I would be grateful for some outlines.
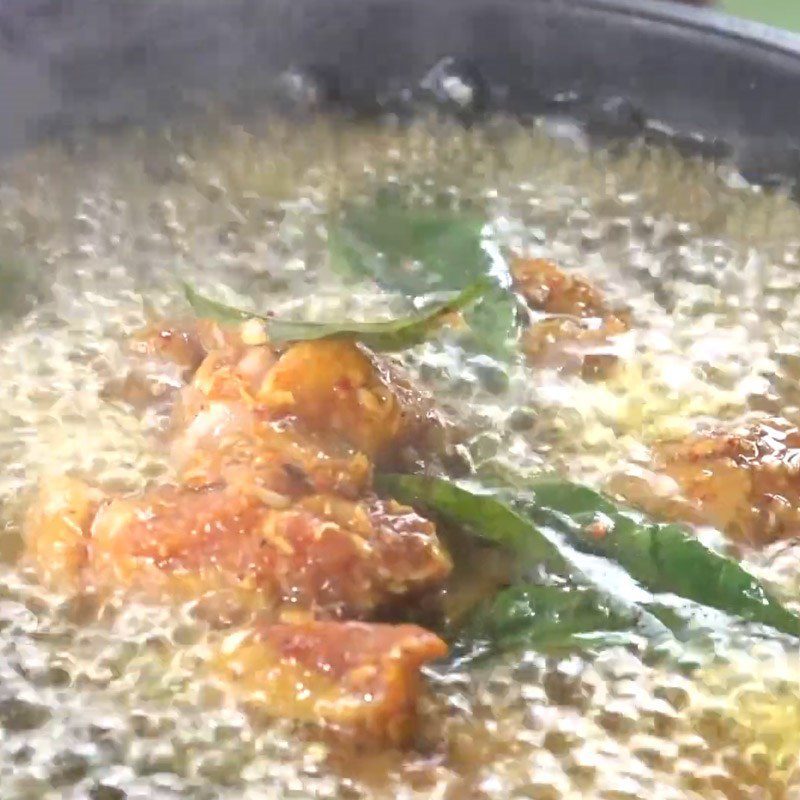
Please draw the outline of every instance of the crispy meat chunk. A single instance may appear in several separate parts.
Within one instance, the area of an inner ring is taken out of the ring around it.
[[[373,460],[390,463],[408,447],[429,447],[443,428],[431,402],[388,364],[351,341],[315,341],[273,349],[261,324],[255,319],[232,329],[199,322],[194,328],[163,327],[147,332],[136,345],[148,371],[154,362],[171,363],[170,388],[183,386],[173,423],[177,481],[130,497],[106,497],[77,480],[46,481],[28,519],[28,554],[44,578],[77,588],[141,593],[148,599],[201,600],[204,611],[268,618],[221,652],[218,669],[261,696],[269,712],[360,733],[376,741],[403,742],[413,726],[422,664],[447,652],[439,638],[413,626],[370,625],[338,621],[383,615],[410,598],[441,587],[452,566],[432,524],[409,508],[372,493]],[[146,380],[138,387],[146,405],[152,394]]]
[[[146,404],[162,394],[164,385],[173,388],[185,384],[175,416],[175,429],[188,433],[190,449],[198,436],[250,429],[253,414],[262,419],[296,418],[305,430],[334,434],[373,460],[392,460],[398,449],[410,445],[420,448],[441,444],[442,422],[431,398],[412,384],[395,365],[350,340],[322,340],[298,343],[282,349],[271,346],[261,321],[253,319],[236,326],[224,326],[206,320],[174,325],[166,323],[149,327],[135,337],[131,346],[139,361],[122,386],[114,392],[136,405]]]
[[[367,742],[405,744],[413,731],[421,683],[419,669],[424,663],[446,656],[447,647],[437,636],[413,625],[390,625],[353,622],[311,622],[299,625],[283,624],[266,625],[244,634],[233,634],[225,643],[216,659],[216,669],[238,690],[254,700],[271,715],[318,723],[355,734]]]
[[[661,515],[715,525],[737,542],[758,546],[800,534],[800,429],[785,419],[769,418],[728,426],[721,425],[700,430],[681,441],[661,442],[654,449],[654,476],[646,474],[633,479],[618,481],[616,488],[635,502]]]
[[[297,417],[313,429],[335,432],[374,460],[390,454],[391,449],[406,441],[409,435],[407,420],[414,416],[413,410],[404,407],[403,400],[382,374],[373,356],[353,342],[332,340],[299,343],[289,348],[270,371],[258,397],[276,415],[289,414]]]
[[[76,482],[58,493],[46,489],[44,504],[31,511],[37,526],[29,531],[29,552],[41,569],[78,577],[82,569],[86,582],[104,589],[131,588],[152,595],[186,599],[216,592],[231,592],[247,605],[288,605],[326,616],[363,616],[398,599],[440,585],[450,570],[450,561],[439,543],[434,526],[407,507],[372,497],[356,502],[332,495],[311,495],[293,504],[289,498],[267,490],[248,494],[235,487],[207,487],[199,490],[165,485],[140,497],[108,499],[91,518],[99,498],[88,488]],[[60,559],[54,568],[40,558],[52,560],[55,553]]]
[[[197,425],[191,434],[195,447],[188,448],[185,441],[180,475],[185,484],[198,488],[204,485],[222,483],[245,492],[267,490],[295,498],[308,493],[332,493],[355,499],[370,489],[372,481],[372,465],[367,457],[340,440],[327,434],[305,430],[296,420],[260,420],[257,414],[249,417],[248,430],[202,437],[198,442]]]
[[[87,562],[87,536],[89,527],[103,499],[102,493],[75,479],[63,476],[44,481],[40,487],[38,497],[28,512],[26,520],[26,543],[28,552],[42,582],[56,588],[73,588],[78,585]]]
[[[340,341],[319,341],[293,345],[280,355],[266,343],[263,327],[253,331],[247,322],[235,329],[202,323],[193,330],[160,328],[141,339],[145,354],[158,353],[190,366],[205,352],[180,405],[174,449],[178,464],[179,485],[166,485],[137,497],[112,498],[74,523],[65,514],[55,527],[72,531],[76,546],[64,550],[79,560],[79,542],[88,554],[89,579],[109,588],[168,584],[168,591],[178,592],[178,584],[195,594],[220,587],[253,588],[276,603],[290,602],[331,615],[363,615],[395,597],[418,591],[443,580],[450,567],[432,524],[397,504],[386,504],[371,495],[372,467],[370,457],[400,446],[418,421],[425,423],[435,418],[408,382],[393,382],[391,372],[357,344]],[[77,496],[82,490],[78,483],[69,490]],[[45,538],[40,533],[31,537],[32,543]]]
[[[267,338],[263,323],[256,318],[237,325],[223,325],[211,319],[185,319],[174,322],[159,322],[150,324],[133,336],[130,343],[130,350],[137,356],[172,363],[184,369],[188,379],[199,367],[210,352],[224,353],[230,363],[236,363],[251,346],[267,344]]]
[[[532,259],[517,258],[512,263],[512,274],[516,288],[532,308],[546,313],[579,317],[604,317],[611,313],[600,292],[591,283],[581,276],[570,275],[552,261],[540,258]]]
[[[523,336],[523,348],[531,362],[541,366],[555,367],[572,372],[581,372],[585,378],[606,377],[617,363],[618,357],[613,348],[613,339],[629,329],[627,314],[610,308],[598,289],[583,277],[571,275],[547,259],[516,259],[512,264],[512,273],[517,291],[523,296],[532,310],[540,315],[530,326]]]
[[[170,362],[185,370],[188,376],[197,369],[207,353],[202,330],[196,322],[184,324],[152,324],[134,335],[129,343],[132,352],[142,358]]]
[[[608,376],[618,363],[618,357],[610,343],[613,338],[628,331],[628,326],[616,316],[604,318],[553,317],[535,322],[523,334],[522,344],[530,362],[540,366],[558,368],[571,372],[578,372],[587,379]]]
[[[196,320],[176,323],[151,324],[133,336],[128,344],[132,359],[130,369],[124,377],[112,379],[106,386],[104,392],[107,397],[124,400],[138,410],[143,410],[164,400],[172,400],[175,392],[187,384],[210,350],[240,351],[243,346],[239,332],[235,329],[224,329],[216,323],[206,320]]]
[[[401,447],[410,445],[422,448],[431,447],[439,441],[443,426],[430,398],[416,388],[396,369],[353,342],[321,340],[295,344],[279,355],[268,346],[252,346],[236,351],[229,347],[209,353],[196,372],[191,384],[184,390],[179,407],[177,428],[184,430],[188,450],[209,433],[215,437],[231,432],[250,432],[257,423],[265,419],[295,419],[302,430],[327,434],[329,440],[337,438],[374,460],[391,461]]]

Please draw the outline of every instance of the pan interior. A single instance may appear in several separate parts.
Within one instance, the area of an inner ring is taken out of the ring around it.
[[[434,119],[402,127],[322,119],[233,126],[218,121],[201,132],[128,133],[37,149],[3,165],[0,177],[0,276],[23,289],[0,302],[0,784],[3,798],[242,798],[515,797],[570,798],[791,797],[800,780],[800,669],[795,646],[767,633],[742,632],[712,654],[665,666],[619,648],[593,658],[522,653],[476,670],[431,674],[418,746],[410,752],[363,752],[291,726],[248,715],[201,676],[210,631],[188,605],[178,614],[133,604],[103,609],[46,593],[20,563],[22,510],[41,475],[74,471],[116,491],[134,490],[170,472],[156,433],[166,423],[163,412],[137,416],[105,390],[126,372],[125,340],[151,316],[180,312],[179,279],[264,310],[323,317],[385,314],[408,307],[404,298],[340,276],[328,255],[329,219],[343,207],[392,191],[417,204],[479,215],[488,237],[501,251],[546,256],[586,275],[631,309],[634,324],[619,376],[601,383],[468,354],[450,338],[403,353],[403,361],[471,431],[467,451],[475,467],[493,464],[525,472],[556,470],[600,488],[609,470],[647,459],[647,445],[661,435],[686,432],[701,418],[732,419],[748,411],[799,415],[800,305],[797,301],[800,211],[788,197],[751,188],[732,169],[633,144],[622,153],[588,149],[578,134],[568,140],[500,119],[468,130]],[[800,546],[783,544],[751,558],[749,566],[800,604]]]

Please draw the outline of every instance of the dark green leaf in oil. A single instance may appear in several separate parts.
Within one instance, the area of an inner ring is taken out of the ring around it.
[[[509,281],[507,269],[497,267],[498,257],[492,258],[484,242],[482,219],[475,216],[442,209],[410,207],[398,200],[383,198],[370,206],[349,207],[329,231],[329,244],[333,266],[341,274],[356,280],[372,280],[387,289],[417,295],[432,291],[460,290],[475,281],[491,278],[491,284],[480,300],[465,315],[469,331],[465,341],[476,349],[498,357],[509,357],[516,334],[516,300],[508,288]]]
[[[213,318],[223,322],[237,322],[252,318],[260,319],[265,323],[269,339],[275,343],[281,343],[336,338],[349,338],[361,342],[376,351],[396,351],[417,345],[431,337],[448,316],[464,310],[481,298],[487,290],[487,282],[476,281],[458,293],[454,293],[446,299],[428,304],[418,312],[397,319],[373,322],[331,321],[324,322],[287,320],[245,311],[207,298],[188,285],[184,285],[185,297],[198,315]]]

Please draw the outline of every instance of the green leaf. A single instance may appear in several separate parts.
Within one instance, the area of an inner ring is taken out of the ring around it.
[[[606,497],[585,487],[563,481],[544,481],[533,484],[531,497],[525,504],[537,521],[546,522],[564,533],[572,544],[581,551],[605,557],[618,563],[634,578],[653,592],[670,593],[742,618],[749,621],[764,624],[791,635],[800,636],[800,618],[784,607],[761,582],[733,560],[710,549],[689,531],[678,525],[652,523],[636,512],[619,508]]]
[[[594,589],[619,614],[636,620],[637,627],[645,634],[653,638],[672,638],[668,615],[653,612],[661,609],[651,594],[639,591],[635,585],[626,587],[616,574],[588,568],[580,554],[575,552],[547,527],[538,525],[524,512],[520,513],[495,493],[459,486],[446,479],[415,475],[382,474],[375,477],[377,489],[409,505],[425,507],[467,533],[505,548],[518,556],[520,571],[529,573],[545,571],[567,577],[575,584]]]
[[[198,316],[213,319],[225,323],[239,322],[253,318],[265,320],[269,318],[252,312],[247,312],[211,299],[199,293],[187,282],[182,283],[185,298]]]
[[[392,474],[380,474],[376,476],[376,485],[379,490],[403,502],[428,508],[475,536],[521,554],[532,563],[540,563],[553,570],[567,575],[571,570],[571,565],[554,544],[529,520],[491,494],[483,491],[463,488],[445,479],[414,475]]]
[[[419,312],[395,320],[372,322],[325,322],[284,320],[241,310],[206,298],[188,285],[184,284],[186,298],[197,314],[227,322],[232,322],[255,318],[262,320],[266,325],[268,337],[274,343],[315,340],[327,338],[351,338],[361,342],[376,351],[393,351],[411,347],[428,339],[434,331],[440,327],[445,317],[468,307],[482,297],[488,288],[486,281],[477,281],[445,300],[429,304]]]
[[[471,282],[494,274],[495,284],[465,316],[475,345],[493,355],[508,355],[516,332],[516,301],[507,287],[508,277],[504,269],[498,277],[483,243],[483,223],[479,218],[438,209],[410,208],[395,200],[382,200],[368,207],[350,207],[341,220],[329,230],[329,244],[334,269],[350,278],[373,280],[385,288],[410,294],[419,294],[436,290],[460,290]]]
[[[530,567],[542,565],[597,593],[618,616],[635,618],[637,629],[652,638],[663,638],[666,631],[684,639],[692,630],[692,616],[701,617],[708,608],[749,621],[763,624],[785,633],[800,637],[800,618],[781,605],[756,578],[732,560],[709,549],[679,525],[654,524],[641,515],[619,508],[612,500],[586,487],[557,479],[532,483],[530,494],[508,493],[503,500],[497,492],[472,491],[443,479],[412,475],[386,475],[378,477],[378,488],[405,503],[424,506],[470,533],[509,549]],[[675,595],[687,602],[675,604]]]
[[[464,315],[468,328],[466,343],[470,348],[507,361],[516,349],[516,301],[509,291],[495,284],[491,284],[484,296]]]
[[[437,209],[413,209],[394,201],[384,201],[369,206],[348,208],[339,226],[332,227],[329,235],[332,255],[338,268],[353,277],[373,280],[411,294],[456,288],[487,273],[487,257],[482,247],[482,219]]]
[[[460,662],[498,653],[527,648],[550,651],[589,649],[630,642],[637,623],[636,617],[613,608],[602,594],[585,587],[525,584],[520,584],[501,591],[491,600],[480,605],[458,631],[454,647],[455,657]]]

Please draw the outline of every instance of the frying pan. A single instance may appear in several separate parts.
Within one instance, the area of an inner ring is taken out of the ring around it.
[[[437,101],[470,122],[473,116],[501,111],[525,117],[543,114],[576,117],[598,136],[630,135],[665,139],[706,155],[735,158],[749,175],[767,181],[794,179],[800,172],[800,38],[705,10],[628,0],[0,0],[0,156],[15,152],[48,137],[67,138],[84,128],[156,125],[202,115],[209,105],[226,107],[236,117],[298,102],[298,96],[340,112],[360,115],[401,114],[413,110],[415,97]],[[441,91],[451,79],[468,87],[469,103]]]
[[[713,11],[648,0],[113,0],[5,0],[0,6],[0,153],[49,136],[65,136],[82,127],[155,124],[193,114],[213,103],[239,115],[281,100],[287,74],[319,100],[362,115],[401,109],[434,65],[463,78],[475,90],[474,111],[500,110],[519,115],[568,114],[605,133],[667,137],[697,152],[735,158],[749,177],[759,180],[794,179],[800,172],[800,37]]]

